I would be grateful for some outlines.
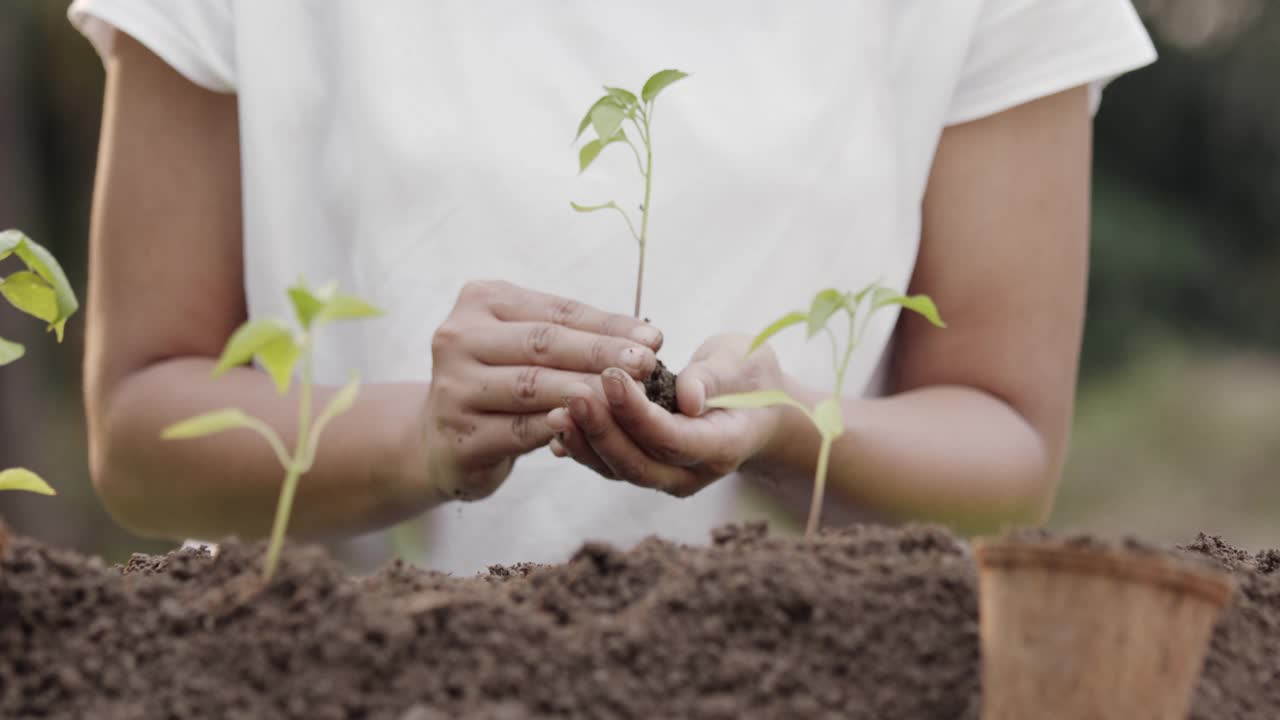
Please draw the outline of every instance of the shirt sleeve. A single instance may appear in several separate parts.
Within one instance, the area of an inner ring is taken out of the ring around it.
[[[105,62],[117,32],[127,33],[162,59],[190,81],[211,91],[229,93],[237,91],[233,0],[74,0],[68,10],[68,19],[93,45]]]
[[[1155,62],[1157,55],[1150,38],[1130,0],[985,0],[951,101],[945,123],[958,124],[994,114],[1018,105],[1080,85],[1089,85],[1091,112],[1097,112],[1103,88],[1120,75]]]

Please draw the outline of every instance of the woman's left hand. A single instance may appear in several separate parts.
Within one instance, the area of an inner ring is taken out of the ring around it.
[[[771,349],[764,346],[748,354],[751,338],[744,335],[718,335],[707,340],[696,352],[689,366],[677,376],[677,402],[683,414],[672,414],[647,399],[643,387],[618,368],[610,368],[601,375],[602,390],[574,384],[566,391],[565,406],[549,412],[548,421],[557,434],[550,447],[557,456],[571,458],[605,476],[686,498],[755,457],[772,441],[781,424],[782,408],[707,411],[706,399],[722,394],[783,388],[783,374]]]

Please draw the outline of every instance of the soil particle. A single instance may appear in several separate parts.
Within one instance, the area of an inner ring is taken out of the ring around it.
[[[980,684],[973,559],[968,545],[940,528],[855,526],[808,540],[769,537],[761,525],[719,529],[710,547],[685,547],[650,539],[627,551],[589,542],[565,565],[497,567],[475,578],[456,578],[393,562],[369,577],[351,577],[320,548],[289,547],[271,584],[258,580],[264,546],[225,542],[217,555],[186,550],[158,558],[136,557],[123,569],[14,536],[0,558],[0,718],[360,718],[398,720],[571,717],[616,718],[978,718]],[[1195,719],[1280,717],[1280,554],[1241,552],[1204,535],[1185,549],[1231,568],[1242,590],[1217,629],[1193,713]]]
[[[662,361],[658,360],[655,369],[643,384],[646,394],[650,401],[655,403],[674,414],[679,413],[676,397],[676,375],[669,370]]]

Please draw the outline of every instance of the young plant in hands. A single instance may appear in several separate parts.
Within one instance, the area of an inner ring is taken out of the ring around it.
[[[843,293],[833,289],[825,289],[815,295],[808,310],[790,312],[766,327],[753,341],[748,352],[752,352],[782,330],[794,325],[805,324],[810,339],[821,332],[828,336],[836,378],[832,394],[810,409],[781,390],[770,390],[722,395],[708,400],[708,407],[729,408],[760,408],[779,405],[792,406],[804,413],[818,430],[821,439],[815,474],[813,495],[805,532],[806,537],[815,534],[820,522],[830,452],[833,442],[844,433],[845,427],[841,402],[843,383],[852,354],[875,313],[892,304],[920,314],[937,327],[945,327],[932,300],[926,295],[905,296],[888,287],[872,284],[855,294]],[[847,333],[842,351],[830,323],[839,312],[847,318]]]
[[[614,201],[596,205],[570,204],[575,211],[586,213],[612,209],[621,215],[639,249],[634,312],[636,318],[640,317],[645,260],[651,202],[653,160],[652,127],[656,99],[663,89],[689,75],[679,70],[667,69],[655,73],[644,83],[640,97],[625,89],[605,86],[606,93],[593,104],[579,124],[576,140],[590,127],[597,137],[587,143],[579,150],[579,163],[580,173],[585,171],[607,146],[624,143],[632,150],[640,173],[644,180],[644,198],[639,206],[640,220],[638,231],[629,213]],[[630,123],[634,135],[628,135],[623,123]],[[635,142],[636,137],[643,146],[643,154]]]
[[[48,324],[48,330],[54,332],[59,343],[63,340],[65,323],[78,308],[78,303],[64,272],[51,253],[18,230],[0,231],[0,261],[15,255],[27,267],[0,279],[0,293],[13,307]],[[22,467],[0,471],[0,490],[23,490],[48,495],[56,494],[54,490],[36,474]],[[25,348],[21,344],[0,338],[0,367],[13,362],[25,355]]]
[[[301,363],[297,441],[290,455],[279,435],[266,423],[235,408],[214,411],[171,425],[161,435],[166,440],[198,438],[236,429],[252,430],[263,437],[275,453],[285,473],[272,528],[264,570],[264,580],[270,580],[279,560],[299,479],[312,468],[320,438],[326,426],[336,417],[351,408],[358,394],[359,378],[354,376],[313,420],[312,411],[312,357],[314,332],[328,322],[364,318],[381,314],[380,310],[353,296],[339,293],[330,285],[313,292],[301,281],[287,291],[301,330],[295,331],[280,321],[272,319],[251,320],[240,327],[229,340],[213,373],[214,377],[256,358],[267,371],[281,396],[287,395],[295,371]]]
[[[644,84],[639,97],[625,89],[605,86],[606,93],[592,105],[580,122],[575,140],[581,138],[588,128],[592,129],[596,137],[583,145],[579,152],[580,173],[585,171],[607,146],[623,143],[630,148],[635,158],[637,168],[644,181],[643,201],[638,205],[640,220],[637,226],[629,212],[613,200],[597,205],[570,204],[575,211],[583,213],[611,210],[621,215],[638,247],[638,260],[633,317],[640,317],[651,202],[653,170],[652,126],[657,96],[668,86],[689,75],[673,68],[654,73]],[[660,363],[653,376],[646,384],[647,395],[672,412],[677,412],[675,397],[675,377]],[[628,135],[626,126],[629,122],[632,133]],[[644,149],[636,144],[636,138]]]

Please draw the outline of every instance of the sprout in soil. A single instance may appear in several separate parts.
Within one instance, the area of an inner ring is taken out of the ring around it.
[[[27,267],[0,279],[0,294],[16,309],[47,323],[47,330],[54,332],[59,343],[63,340],[65,323],[78,308],[78,303],[64,272],[52,254],[18,230],[0,231],[0,262],[13,255]],[[46,482],[30,470],[16,468],[0,471],[0,490],[23,490],[48,495],[57,494]],[[0,367],[13,362],[25,355],[25,349],[21,344],[0,338]]]
[[[353,296],[337,293],[333,284],[313,292],[300,280],[288,293],[301,330],[296,333],[283,323],[273,319],[251,320],[242,325],[230,338],[213,372],[214,378],[255,358],[269,373],[281,397],[287,394],[295,370],[301,362],[301,373],[297,438],[292,456],[288,453],[282,440],[270,425],[238,409],[230,408],[206,413],[170,426],[161,435],[167,440],[198,438],[236,429],[247,429],[259,433],[272,448],[285,473],[272,527],[263,580],[270,580],[275,570],[283,544],[298,482],[313,466],[320,437],[328,423],[352,406],[358,393],[359,379],[355,376],[333,396],[316,418],[312,419],[312,355],[314,330],[331,321],[365,318],[381,314],[380,310]]]
[[[833,367],[835,371],[835,384],[831,395],[821,401],[811,410],[781,390],[774,389],[718,396],[708,401],[708,406],[720,408],[759,408],[780,405],[792,406],[804,413],[818,430],[821,440],[814,481],[814,490],[805,532],[806,537],[813,535],[819,527],[831,445],[845,430],[842,407],[840,402],[845,375],[853,353],[874,314],[885,306],[896,305],[919,313],[935,326],[945,327],[932,300],[924,295],[905,296],[890,288],[874,283],[855,294],[843,293],[833,289],[826,289],[815,295],[808,310],[788,313],[764,329],[753,341],[748,352],[754,351],[771,337],[789,326],[806,323],[808,339],[823,331],[830,340]],[[828,325],[837,312],[843,312],[847,319],[847,333],[843,353],[839,349],[836,335]]]
[[[579,172],[584,172],[607,146],[620,143],[631,148],[644,183],[643,202],[639,205],[640,219],[638,231],[629,213],[614,201],[596,205],[570,204],[576,212],[586,213],[604,210],[614,210],[622,216],[632,236],[637,243],[639,252],[634,309],[634,317],[640,317],[645,258],[651,203],[653,153],[651,133],[656,97],[668,86],[688,76],[686,72],[668,68],[652,75],[644,84],[639,98],[629,90],[605,86],[606,93],[593,104],[580,122],[575,140],[581,137],[589,126],[597,136],[579,150]],[[635,135],[643,145],[643,154],[623,126],[625,122],[630,122]]]

